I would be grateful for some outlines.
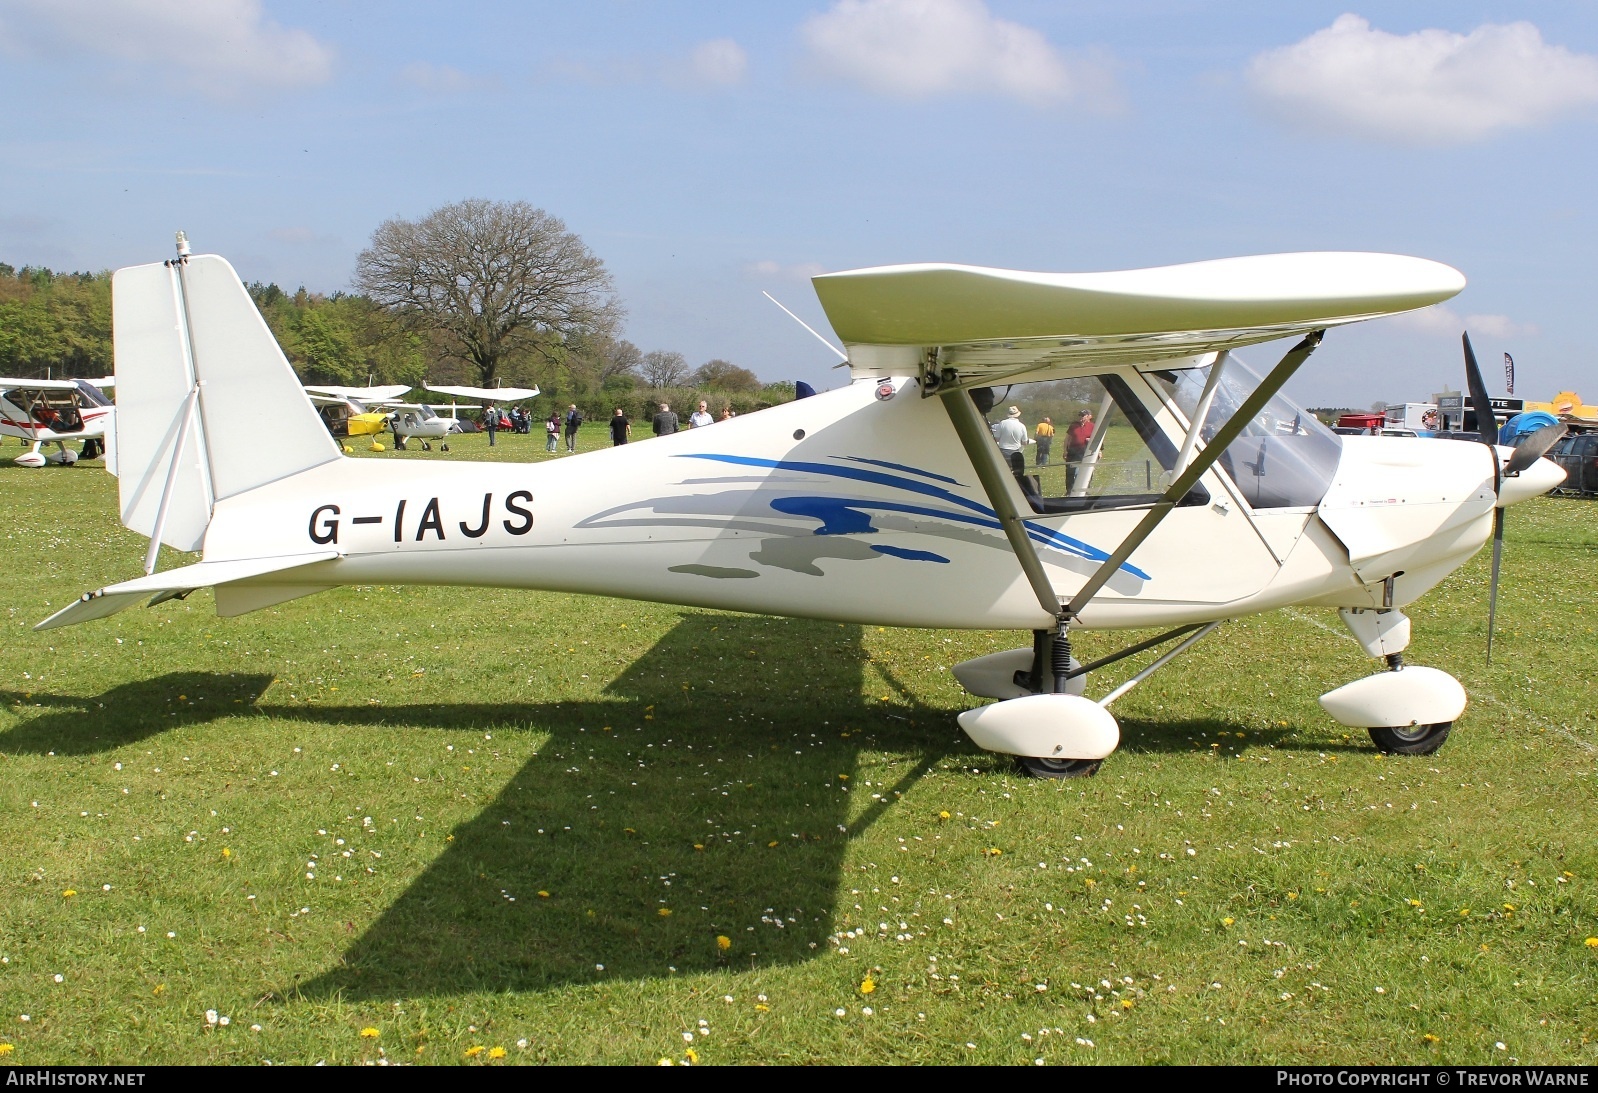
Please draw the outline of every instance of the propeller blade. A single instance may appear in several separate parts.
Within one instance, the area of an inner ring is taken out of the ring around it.
[[[1495,445],[1498,440],[1498,425],[1491,405],[1491,401],[1467,332],[1462,337],[1467,386],[1482,442]]]
[[[1504,509],[1496,509],[1494,515],[1493,542],[1489,598],[1489,611],[1487,635],[1487,665],[1491,666],[1491,658],[1503,543],[1504,521]]]
[[[1507,477],[1517,474],[1533,464],[1540,458],[1559,440],[1566,434],[1567,426],[1561,422],[1544,426],[1533,433],[1517,447],[1514,453],[1504,466],[1502,474]]]

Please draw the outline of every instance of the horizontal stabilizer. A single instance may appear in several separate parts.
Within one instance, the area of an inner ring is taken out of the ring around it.
[[[154,597],[157,601],[181,597],[199,588],[279,573],[339,558],[337,550],[269,558],[203,562],[112,585],[83,595],[80,599],[36,625],[34,630],[44,630],[91,621],[109,616],[147,597]]]

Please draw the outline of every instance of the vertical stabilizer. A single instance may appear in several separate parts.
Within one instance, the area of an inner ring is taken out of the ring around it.
[[[113,279],[115,368],[117,384],[116,453],[123,524],[182,551],[201,548],[213,503],[341,457],[337,448],[233,268],[221,257],[204,255],[118,270]]]

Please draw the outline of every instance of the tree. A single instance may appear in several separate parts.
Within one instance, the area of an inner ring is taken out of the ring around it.
[[[374,232],[371,244],[357,259],[355,284],[375,301],[396,311],[414,329],[437,334],[445,352],[470,364],[482,385],[490,387],[508,357],[532,352],[552,359],[560,354],[563,341],[613,326],[620,312],[605,265],[560,220],[524,202],[496,202],[472,199],[436,209],[420,221],[388,220]]]
[[[753,393],[760,390],[762,384],[753,372],[720,359],[713,359],[700,366],[694,373],[693,381],[699,387],[724,391]]]
[[[643,356],[640,368],[641,373],[646,383],[651,387],[658,390],[683,384],[689,376],[689,370],[684,355],[675,351],[653,350]]]

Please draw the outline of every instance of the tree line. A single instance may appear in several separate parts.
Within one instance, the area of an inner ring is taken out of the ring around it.
[[[662,400],[685,412],[700,400],[741,413],[794,398],[792,383],[763,384],[751,370],[717,358],[692,368],[682,353],[661,349],[645,352],[619,334],[624,311],[602,262],[556,218],[523,202],[501,203],[473,200],[442,207],[419,221],[390,220],[379,227],[356,263],[355,292],[289,292],[274,283],[251,282],[246,288],[303,383],[353,385],[432,383],[541,388],[533,412],[541,414],[575,403],[590,417],[608,417],[616,406],[635,419],[647,420]],[[21,377],[98,377],[112,373],[110,273],[69,273],[0,264],[0,373]]]

